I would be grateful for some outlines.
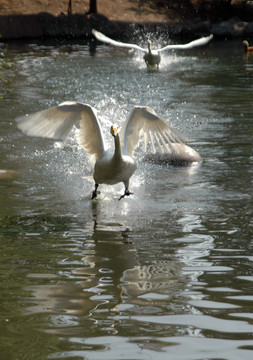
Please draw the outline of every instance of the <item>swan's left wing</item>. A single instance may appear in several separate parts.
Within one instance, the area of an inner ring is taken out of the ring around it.
[[[171,144],[188,141],[185,136],[175,129],[166,124],[166,122],[156,115],[155,111],[148,107],[135,107],[132,111],[129,117],[125,122],[120,132],[120,136],[123,152],[131,156],[133,152],[143,138],[143,150],[146,151],[149,143],[153,153],[159,152],[162,153],[171,153],[173,150]]]
[[[143,48],[135,44],[119,42],[120,41],[116,41],[99,32],[94,29],[92,29],[92,34],[100,41],[108,44],[113,46],[125,48],[138,50],[144,52],[146,52],[147,51]]]
[[[210,36],[200,38],[196,40],[190,42],[186,44],[182,44],[168,45],[162,48],[157,50],[160,53],[164,51],[170,50],[174,50],[179,49],[179,50],[190,49],[195,47],[202,46],[210,42],[213,37],[212,33]]]
[[[56,106],[25,116],[17,118],[18,128],[26,134],[30,136],[36,136],[57,139],[63,139],[68,135],[73,126],[75,126],[80,129],[77,139],[79,144],[83,146],[84,150],[89,154],[95,156],[95,158],[101,157],[105,149],[104,141],[100,124],[97,118],[95,109],[89,105],[76,102],[67,101]]]

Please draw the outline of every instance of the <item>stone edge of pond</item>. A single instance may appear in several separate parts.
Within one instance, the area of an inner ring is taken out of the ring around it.
[[[71,39],[89,39],[91,36],[91,30],[94,28],[117,40],[126,41],[134,38],[141,33],[154,33],[158,35],[165,33],[170,34],[170,38],[196,38],[201,36],[205,36],[211,33],[218,38],[240,38],[242,37],[249,38],[253,36],[253,22],[242,21],[238,17],[234,17],[228,20],[217,23],[212,23],[209,21],[203,21],[196,19],[192,22],[166,23],[150,23],[111,21],[102,14],[95,14],[88,16],[84,14],[62,15],[55,16],[48,13],[41,13],[32,15],[0,15],[0,27],[1,41],[5,42],[11,40],[44,39],[60,38]]]

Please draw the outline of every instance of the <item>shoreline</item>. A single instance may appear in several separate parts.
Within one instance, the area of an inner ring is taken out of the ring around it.
[[[42,40],[63,38],[67,40],[74,39],[88,39],[92,37],[91,30],[94,28],[117,40],[126,41],[136,38],[136,33],[145,33],[150,32],[158,35],[164,33],[169,33],[170,38],[196,38],[209,35],[211,33],[218,38],[243,38],[250,39],[253,35],[253,21],[249,22],[243,21],[236,17],[217,23],[213,23],[196,19],[190,22],[137,22],[115,21],[110,20],[105,16],[101,14],[94,14],[90,16],[83,14],[61,15],[56,16],[49,13],[41,13],[29,15],[0,15],[0,26],[1,42],[6,42],[16,40]]]

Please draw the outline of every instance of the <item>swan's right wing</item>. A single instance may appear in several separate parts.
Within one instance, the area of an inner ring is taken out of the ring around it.
[[[120,132],[120,138],[123,150],[124,153],[131,156],[133,152],[143,138],[143,150],[147,153],[147,145],[150,144],[152,152],[170,153],[174,150],[171,144],[184,142],[188,140],[185,136],[175,129],[166,124],[166,122],[156,115],[155,111],[148,107],[135,107],[132,111],[129,117],[125,122]]]
[[[212,33],[211,35],[194,40],[186,44],[182,44],[168,45],[162,48],[157,50],[160,53],[169,50],[181,50],[190,49],[196,47],[205,45],[209,42],[210,42],[213,37]]]
[[[89,154],[95,156],[95,158],[101,157],[101,156],[105,150],[105,146],[100,124],[97,118],[95,109],[89,105],[76,102],[67,101],[57,106],[25,116],[17,118],[18,128],[26,134],[30,136],[36,136],[57,139],[63,139],[68,135],[73,126],[79,127],[79,132],[77,138],[79,144],[83,146],[84,150]]]
[[[146,52],[147,51],[143,48],[135,44],[125,43],[113,40],[100,32],[99,32],[94,29],[92,29],[92,33],[96,38],[96,39],[100,41],[116,47],[120,47],[125,48],[138,50],[144,52]]]

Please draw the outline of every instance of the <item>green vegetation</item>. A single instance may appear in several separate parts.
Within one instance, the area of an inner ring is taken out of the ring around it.
[[[169,0],[148,0],[149,4],[154,7],[160,9],[168,9],[173,10],[180,15],[181,18],[186,19],[192,19],[195,17],[199,17],[204,20],[216,21],[220,21],[229,19],[230,17],[237,16],[246,21],[252,21],[253,9],[253,0],[183,0],[179,1]],[[145,0],[139,0],[139,3],[142,4]]]

